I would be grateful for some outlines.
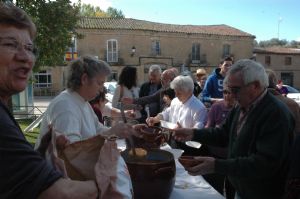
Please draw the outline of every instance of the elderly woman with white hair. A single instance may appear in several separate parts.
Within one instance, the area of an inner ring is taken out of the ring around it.
[[[203,128],[206,120],[207,115],[207,111],[205,107],[202,102],[193,95],[194,85],[192,78],[188,76],[177,76],[171,83],[171,88],[174,89],[176,97],[172,101],[170,106],[162,112],[156,116],[147,118],[146,122],[150,125],[153,125],[160,122],[160,120],[164,120],[176,124],[180,127],[187,128],[199,128],[199,129]]]

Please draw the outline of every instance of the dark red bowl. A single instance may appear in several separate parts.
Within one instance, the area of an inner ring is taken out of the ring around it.
[[[145,127],[141,129],[142,136],[145,141],[150,142],[156,142],[161,136],[161,128],[153,126],[148,126],[150,127]]]
[[[183,166],[183,167],[187,168],[185,167],[191,167],[196,166],[199,162],[198,160],[194,159],[194,156],[180,156],[178,159],[178,160]]]

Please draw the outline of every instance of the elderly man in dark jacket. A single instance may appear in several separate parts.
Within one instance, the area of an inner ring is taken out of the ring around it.
[[[149,77],[149,81],[143,83],[140,88],[139,95],[140,98],[146,96],[152,95],[153,94],[162,87],[160,80],[161,74],[162,73],[161,69],[159,65],[151,65],[149,69],[148,75]],[[148,104],[149,109],[149,113],[151,117],[155,116],[160,110],[160,103],[157,101],[153,102]],[[141,122],[145,122],[146,117],[147,119],[147,114],[144,109],[142,110],[141,111],[142,117],[140,120]]]
[[[237,191],[236,198],[249,199],[279,199],[283,197],[288,165],[288,157],[290,146],[292,141],[290,136],[294,129],[294,120],[292,115],[286,106],[267,91],[268,83],[268,77],[262,65],[252,60],[240,60],[230,68],[225,79],[230,91],[238,102],[229,115],[224,124],[220,128],[197,129],[176,129],[174,137],[178,140],[192,140],[199,141],[203,143],[218,146],[228,146],[229,152],[227,159],[218,159],[211,157],[195,157],[199,164],[193,167],[186,168],[191,175],[200,175],[212,173],[226,174]]]

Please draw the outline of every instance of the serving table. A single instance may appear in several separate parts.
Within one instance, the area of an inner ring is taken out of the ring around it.
[[[208,183],[205,180],[202,176],[192,176],[187,173],[183,167],[178,161],[178,159],[175,159],[176,169],[176,176],[175,185],[169,199],[186,199],[184,198],[193,199],[225,199],[223,198],[225,197],[220,194]],[[126,148],[125,140],[121,139],[117,140],[118,148],[121,150],[125,150]],[[172,153],[172,149],[169,145],[165,145],[161,148],[162,150],[166,149],[170,152]]]

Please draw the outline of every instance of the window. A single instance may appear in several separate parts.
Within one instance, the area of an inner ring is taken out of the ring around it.
[[[113,39],[109,40],[107,42],[107,62],[118,62],[118,51],[117,40]]]
[[[230,52],[231,48],[230,50],[231,46],[228,44],[224,44],[223,47],[223,58],[227,56],[230,56],[231,53]]]
[[[35,78],[34,87],[39,88],[51,88],[52,86],[52,75],[50,71],[44,70],[42,71],[38,72],[40,73],[35,73],[34,76]]]
[[[280,77],[281,75],[281,81],[282,79],[283,83],[288,85],[293,86],[293,80],[294,74],[291,72],[281,72]]]
[[[265,63],[266,65],[270,65],[271,63],[271,57],[269,56],[265,56]]]
[[[155,40],[151,42],[153,43],[152,44],[151,49],[152,47],[151,51],[153,55],[160,55],[161,53],[160,45],[160,41],[156,40]]]
[[[292,63],[292,58],[290,57],[285,57],[285,65],[291,65]]]
[[[192,46],[192,63],[200,63],[200,44],[198,43],[194,43]]]

